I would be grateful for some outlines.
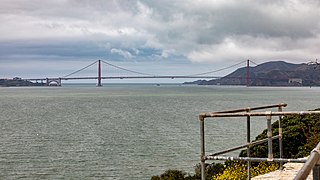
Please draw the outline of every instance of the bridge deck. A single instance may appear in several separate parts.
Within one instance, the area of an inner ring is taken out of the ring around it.
[[[164,79],[168,78],[169,79],[184,78],[188,78],[207,79],[217,79],[222,77],[214,76],[187,76],[167,75],[165,76],[111,76],[101,77],[101,79],[149,79],[147,78],[153,79],[157,78],[162,79],[160,78]],[[63,77],[59,78],[27,78],[22,80],[36,81],[47,80],[47,79],[52,80],[60,80],[58,79],[65,80],[83,80],[94,79],[98,79],[98,77]]]

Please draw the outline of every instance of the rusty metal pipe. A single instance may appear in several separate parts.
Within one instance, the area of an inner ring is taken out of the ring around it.
[[[269,160],[273,159],[272,144],[272,129],[271,122],[272,116],[268,114],[271,114],[271,110],[270,112],[266,112],[267,116],[266,115],[267,121],[267,130],[268,146],[268,158]]]
[[[283,158],[283,140],[282,125],[282,116],[279,116],[279,122],[278,120],[279,128],[278,126],[279,130],[278,128],[279,134],[279,148],[280,158]],[[281,162],[279,163],[280,167],[280,170],[283,170],[283,163]],[[282,107],[278,107],[278,112],[282,112]]]
[[[251,121],[250,123],[251,119],[250,116],[247,116],[247,143],[250,143],[251,139],[250,141],[250,133]],[[248,173],[247,179],[250,180],[251,178],[250,168],[251,164],[249,160],[247,163],[247,175]],[[250,146],[247,146],[247,157],[250,157]],[[250,110],[246,111],[249,112],[250,112]]]
[[[245,161],[249,161],[249,160],[253,162],[285,162],[300,163],[304,163],[307,161],[304,159],[290,159],[278,158],[274,158],[271,160],[268,158],[264,158],[242,157],[234,157],[216,156],[207,156],[207,159],[210,160],[229,160],[233,161],[234,160]]]
[[[239,113],[202,113],[199,115],[205,118],[216,117],[236,117],[253,116],[268,116],[266,115],[277,116],[294,115],[311,115],[320,114],[320,111],[292,111],[290,112],[268,112],[268,114],[267,114],[264,112],[257,112]]]
[[[256,145],[261,144],[268,141],[268,138],[266,138],[261,140],[260,140],[249,143],[242,145],[238,146],[228,149],[218,152],[208,155],[211,156],[215,156],[231,152],[237,150],[242,149],[246,147],[248,147]],[[276,139],[279,138],[279,135],[275,136],[273,136],[272,139]]]
[[[200,132],[201,154],[201,180],[205,180],[205,142],[204,125],[204,117],[200,116],[199,115],[200,125]]]
[[[307,177],[310,173],[312,168],[313,168],[318,162],[320,166],[320,142],[319,142],[315,149],[312,150],[310,155],[303,167],[302,167],[298,173],[295,177],[294,180],[306,179]]]
[[[243,112],[247,112],[257,110],[266,109],[278,107],[285,107],[288,105],[284,103],[280,103],[280,104],[269,105],[265,106],[251,107],[237,109],[224,111],[212,112],[215,113],[232,113]]]

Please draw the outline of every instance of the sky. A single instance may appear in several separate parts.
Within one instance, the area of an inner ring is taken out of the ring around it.
[[[259,64],[267,61],[282,60],[293,63],[305,63],[320,57],[320,1],[316,0],[183,0],[163,0],[159,1],[143,0],[0,0],[0,78],[10,78],[18,76],[24,78],[61,77],[84,67],[99,59],[135,71],[157,75],[188,75],[211,71],[230,66],[249,59]],[[103,76],[122,75],[132,75],[103,65]],[[75,76],[96,76],[96,66],[87,69]],[[221,76],[226,75],[240,67],[235,67],[212,75]]]

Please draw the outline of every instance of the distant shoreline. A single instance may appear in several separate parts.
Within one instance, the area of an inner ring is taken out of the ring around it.
[[[16,78],[12,79],[0,79],[0,87],[18,87],[35,86],[46,86],[46,84],[44,83],[35,83],[25,80],[23,80],[19,78]]]

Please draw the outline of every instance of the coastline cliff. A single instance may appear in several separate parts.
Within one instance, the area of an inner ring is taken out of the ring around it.
[[[295,64],[289,63],[282,61],[274,61],[261,64],[254,67],[250,67],[250,77],[249,86],[320,86],[320,67],[317,65],[299,64]],[[183,84],[213,85],[246,85],[247,70],[245,66],[225,76],[220,79],[206,80],[199,80],[192,82],[186,82]]]

